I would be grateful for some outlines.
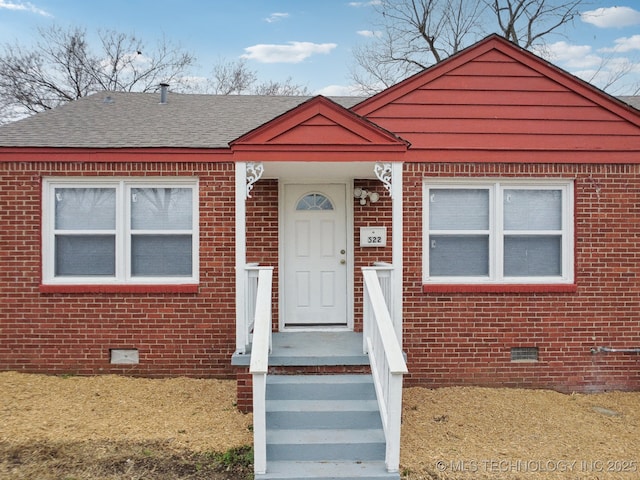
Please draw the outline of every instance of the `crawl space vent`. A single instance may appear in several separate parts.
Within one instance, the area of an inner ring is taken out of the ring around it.
[[[110,349],[110,364],[139,364],[139,356],[138,349]]]
[[[511,350],[511,362],[533,362],[538,361],[538,347],[512,347]]]

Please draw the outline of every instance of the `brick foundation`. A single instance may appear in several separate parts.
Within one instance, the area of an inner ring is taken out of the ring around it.
[[[237,394],[236,405],[239,411],[243,413],[249,413],[253,411],[253,403],[252,394],[253,390],[252,385],[252,375],[249,373],[248,368],[236,368],[236,384]]]

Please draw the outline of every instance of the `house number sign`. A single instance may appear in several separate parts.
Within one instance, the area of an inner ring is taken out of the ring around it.
[[[382,247],[386,246],[387,236],[387,231],[386,227],[360,227],[360,247]]]

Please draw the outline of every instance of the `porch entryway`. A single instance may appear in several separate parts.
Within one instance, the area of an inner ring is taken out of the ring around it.
[[[388,307],[392,302],[390,286],[393,272],[390,265],[362,268],[364,299],[363,332],[336,331],[272,332],[272,267],[253,267],[257,272],[251,342],[249,346],[250,356],[234,356],[238,365],[238,358],[248,360],[252,387],[255,479],[274,479],[372,478],[399,479],[400,422],[402,403],[402,378],[407,370]]]
[[[402,377],[407,371],[401,348],[402,314],[402,164],[369,164],[369,173],[365,175],[362,164],[333,164],[341,179],[309,174],[312,168],[320,169],[319,164],[268,164],[278,174],[278,189],[279,259],[270,265],[246,264],[246,200],[265,170],[263,164],[238,164],[236,168],[236,296],[237,300],[236,349],[232,362],[236,367],[249,366],[250,384],[241,369],[238,373],[239,388],[250,385],[252,390],[255,478],[261,479],[314,478],[399,478],[400,418],[402,399]],[[392,263],[378,262],[373,249],[365,256],[376,265],[354,269],[354,202],[362,207],[362,195],[354,200],[354,179],[370,179],[372,170],[388,191],[393,201],[386,211],[392,210]],[[301,182],[297,167],[320,182]],[[362,284],[355,309],[356,276]],[[270,220],[273,225],[273,195]],[[396,187],[391,181],[393,174],[398,182]],[[278,321],[271,314],[277,311]]]
[[[281,230],[282,286],[281,291],[283,310],[280,324],[282,329],[306,327],[314,328],[329,327],[348,327],[348,270],[347,233],[346,184],[285,184],[283,188]]]

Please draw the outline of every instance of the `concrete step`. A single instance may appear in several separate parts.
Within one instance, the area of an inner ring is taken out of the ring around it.
[[[379,412],[376,410],[351,410],[329,411],[307,409],[298,411],[267,411],[266,421],[267,429],[310,429],[314,428],[321,429],[358,428],[381,428],[381,421]],[[306,402],[298,401],[290,403],[300,404]]]
[[[399,474],[389,474],[384,466],[385,450],[385,439],[371,375],[357,374],[340,375],[268,375],[267,380],[267,474],[255,477],[272,480],[281,479],[399,479]]]
[[[273,375],[267,377],[266,400],[372,400],[376,398],[372,379],[370,375]]]
[[[286,430],[267,430],[267,461],[295,460],[300,461],[328,461],[345,460],[354,461],[383,460],[385,456],[385,444],[384,433],[378,429],[288,429]]]
[[[371,462],[352,462],[348,461],[336,462],[278,461],[280,462],[270,462],[267,474],[256,475],[255,479],[266,480],[284,480],[303,479],[326,480],[343,480],[348,479],[371,480],[399,480],[399,473],[388,473],[383,461]]]
[[[285,400],[267,400],[266,405],[267,411],[276,412],[281,411],[286,412],[325,411],[329,412],[346,411],[374,411],[378,412],[378,401],[374,399],[366,400]]]
[[[354,332],[338,331],[340,332],[278,332],[273,334],[273,346],[272,353],[269,357],[269,366],[348,366],[369,365],[368,356],[362,353],[362,333]]]

